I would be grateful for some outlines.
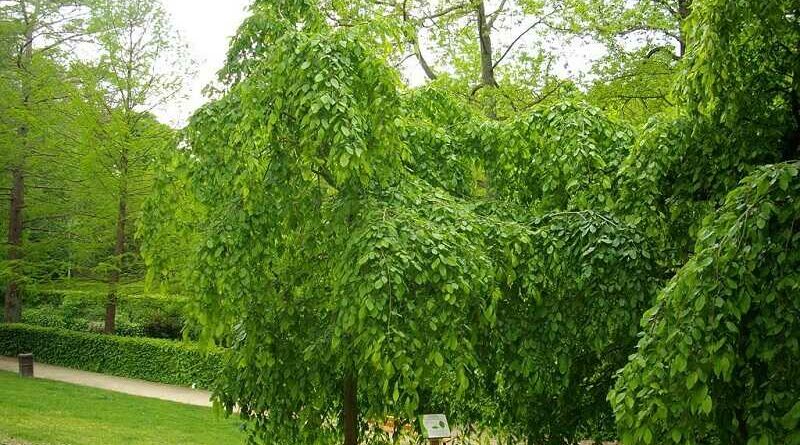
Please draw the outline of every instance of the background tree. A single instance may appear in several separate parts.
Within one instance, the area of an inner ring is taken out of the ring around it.
[[[95,204],[100,222],[115,221],[114,227],[110,229],[113,249],[108,266],[109,293],[106,306],[105,332],[113,333],[115,329],[116,293],[122,274],[136,269],[136,264],[140,262],[137,248],[131,244],[141,201],[150,191],[151,181],[148,171],[154,158],[154,148],[171,139],[171,129],[155,120],[150,112],[178,96],[187,70],[179,38],[171,27],[161,2],[154,0],[125,0],[104,3],[100,20],[104,32],[97,37],[101,52],[98,66],[86,75],[95,76],[96,108],[101,110],[92,129],[96,142],[92,152],[87,153],[86,164],[88,176],[86,193],[96,193]],[[115,204],[112,217],[106,206],[109,195]]]
[[[609,0],[578,0],[570,3],[569,14],[565,19],[570,33],[588,36],[605,47],[607,53],[595,63],[590,73],[588,99],[609,113],[639,123],[644,123],[654,114],[671,106],[675,101],[670,95],[680,63],[686,54],[687,42],[685,24],[692,8],[692,0],[639,0],[635,1]]]
[[[66,57],[68,45],[76,44],[89,34],[88,20],[91,12],[86,2],[20,0],[0,2],[4,42],[2,83],[5,100],[3,122],[4,143],[3,158],[7,166],[8,216],[5,226],[8,232],[5,268],[5,322],[16,322],[20,320],[22,299],[22,285],[30,271],[26,272],[24,260],[26,238],[33,242],[30,232],[35,224],[25,210],[40,200],[51,202],[62,198],[61,187],[46,183],[51,175],[63,167],[63,151],[53,136],[59,133],[59,125],[64,119],[71,94],[66,70],[58,63]],[[40,222],[54,217],[60,213],[52,210],[35,216]],[[37,189],[48,189],[46,193],[36,193]]]

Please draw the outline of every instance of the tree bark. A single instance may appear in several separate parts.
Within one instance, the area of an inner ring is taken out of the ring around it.
[[[413,42],[414,54],[423,70],[426,76],[431,80],[436,80],[437,76],[426,60],[422,54],[417,34],[416,36],[415,34]]]
[[[344,378],[343,387],[343,398],[344,396],[343,411],[344,445],[358,445],[358,421],[357,386],[357,378],[351,373],[347,373]]]
[[[477,11],[478,33],[481,61],[481,80],[484,86],[492,87],[496,87],[497,83],[494,74],[494,69],[491,36],[491,30],[487,20],[485,9],[485,2],[482,0],[477,3]]]
[[[473,89],[473,93],[482,87],[494,88],[498,86],[494,73],[494,68],[491,37],[491,27],[488,22],[485,9],[485,1],[478,1],[476,10],[478,27],[478,35],[480,51],[481,69],[481,82],[477,88]],[[496,119],[496,101],[494,95],[487,95],[487,114],[489,118]]]
[[[680,35],[679,44],[679,57],[683,58],[686,52],[687,44],[685,34],[683,31],[683,26],[685,21],[688,17],[691,11],[692,0],[678,0],[678,5],[677,12],[678,16],[679,24],[678,34]]]

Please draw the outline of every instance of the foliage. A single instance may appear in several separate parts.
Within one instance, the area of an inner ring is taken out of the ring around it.
[[[676,111],[660,115],[658,119],[652,119],[640,132],[627,157],[621,164],[615,182],[617,191],[613,205],[629,222],[644,226],[651,236],[661,238],[663,248],[670,253],[672,264],[683,264],[692,252],[702,217],[722,203],[727,193],[736,187],[737,183],[759,165],[780,161],[780,156],[775,143],[781,137],[782,129],[748,124],[723,132],[707,120],[699,121],[686,112]]]
[[[800,53],[796,45],[799,37],[797,2],[792,0],[772,0],[764,2],[730,2],[718,0],[699,1],[688,28],[693,45],[686,73],[687,81],[682,91],[694,109],[729,128],[733,128],[745,121],[756,121],[764,127],[780,127],[788,125],[796,130],[800,124],[798,97],[800,93],[800,74],[797,70]],[[787,161],[798,154],[797,145],[800,140],[788,138],[783,149]]]
[[[240,421],[219,419],[210,408],[193,406],[149,398],[138,397],[120,393],[42,379],[23,378],[7,372],[0,372],[0,398],[5,401],[0,408],[0,443],[19,445],[37,444],[42,445],[55,445],[67,443],[78,443],[86,445],[149,445],[187,443],[202,445],[241,445],[243,437],[240,431]]]
[[[724,206],[705,220],[695,254],[661,293],[657,305],[647,312],[641,322],[645,332],[631,361],[622,371],[615,389],[610,395],[626,443],[652,443],[655,437],[671,437],[675,443],[706,443],[715,436],[722,443],[800,443],[797,431],[797,361],[799,356],[796,294],[800,285],[798,247],[800,237],[795,228],[800,213],[798,163],[765,167],[744,180],[741,186],[730,193]]]
[[[174,319],[159,316],[162,300],[130,297],[124,281],[141,275],[140,248],[152,283],[184,295],[189,320],[197,320],[203,343],[231,347],[214,397],[230,412],[240,406],[254,443],[325,443],[344,433],[347,445],[387,439],[374,426],[388,415],[402,423],[425,411],[446,411],[466,431],[489,430],[504,438],[535,443],[571,443],[586,438],[610,438],[613,413],[627,442],[796,443],[796,394],[795,263],[796,175],[800,133],[798,1],[751,2],[718,0],[374,1],[255,0],[233,40],[213,98],[178,135],[148,112],[168,98],[181,79],[158,69],[181,52],[158,1],[31,2],[48,22],[29,22],[23,2],[0,2],[0,94],[0,160],[11,167],[0,185],[10,196],[2,227],[11,232],[0,274],[12,297],[38,282],[80,275],[111,284],[63,297],[36,296],[53,304],[23,311],[24,319],[55,326],[97,329],[101,300],[107,297],[106,330],[112,330],[118,298],[121,330],[170,330]],[[559,78],[551,48],[578,41],[600,43],[607,51],[586,77]],[[67,43],[50,48],[30,36],[41,25],[70,42],[83,36],[100,51],[97,60],[75,60]],[[407,60],[417,60],[428,83],[413,89],[401,83]],[[651,305],[641,334],[635,323]]]
[[[596,109],[574,105],[544,106],[515,121],[493,123],[458,107],[454,96],[433,88],[403,96],[396,76],[359,37],[358,30],[286,32],[260,60],[250,60],[225,95],[197,112],[185,134],[185,142],[167,158],[169,171],[161,176],[143,227],[145,252],[158,277],[183,277],[205,338],[231,347],[231,356],[215,395],[229,411],[236,405],[252,422],[251,439],[262,442],[324,442],[345,430],[347,381],[355,381],[361,422],[380,420],[388,414],[404,420],[449,398],[450,403],[465,399],[469,388],[502,405],[508,393],[538,377],[502,361],[492,347],[492,334],[510,352],[526,344],[516,329],[491,334],[501,302],[507,317],[528,314],[537,301],[541,311],[525,320],[526,329],[559,312],[556,303],[575,293],[583,294],[564,329],[549,333],[549,342],[526,366],[551,367],[568,354],[589,354],[572,382],[560,375],[547,376],[553,383],[515,398],[511,414],[493,413],[503,427],[524,435],[575,438],[609,416],[602,402],[611,373],[628,353],[624,347],[612,354],[609,344],[631,342],[633,322],[650,302],[653,281],[639,281],[655,270],[653,251],[635,230],[597,212],[530,223],[531,215],[560,208],[581,209],[609,203],[614,169],[624,158],[631,131],[602,117]],[[592,418],[535,428],[542,410],[528,415],[524,405],[543,402],[568,387],[576,392],[592,389]],[[178,263],[161,246],[162,239],[189,239],[194,245],[179,251],[193,254]],[[563,263],[549,264],[554,248],[564,248],[575,243]],[[488,192],[508,201],[510,205],[486,203],[473,199]],[[581,267],[581,254],[594,247],[594,271]],[[487,419],[463,409],[463,421],[489,425]],[[560,289],[554,276],[563,274],[565,282],[586,280],[584,285]],[[549,300],[536,299],[540,280],[549,280]],[[562,171],[548,171],[547,164],[580,160]],[[197,219],[186,221],[169,212],[182,204],[193,208],[181,216]],[[612,270],[612,259],[642,268]],[[599,312],[597,324],[581,324],[592,311]],[[565,341],[568,351],[553,346],[555,337]],[[616,320],[612,327],[600,321],[605,313]],[[502,392],[494,392],[487,381],[500,381]],[[494,155],[506,146],[500,169]],[[615,281],[629,278],[628,287],[620,288]],[[604,194],[593,193],[598,182]]]
[[[656,289],[660,282],[656,248],[634,227],[614,220],[613,216],[587,211],[555,213],[531,220],[532,232],[528,235],[512,237],[517,259],[511,263],[497,311],[497,325],[490,333],[486,349],[495,381],[499,415],[508,429],[533,443],[561,443],[589,438],[613,438],[613,417],[605,400],[615,370],[625,364],[636,338],[638,316],[652,304]]]
[[[557,210],[569,210],[607,207],[611,203],[614,174],[625,156],[632,137],[631,129],[606,118],[599,110],[580,104],[563,103],[537,108],[512,120],[499,123],[486,123],[478,132],[485,162],[491,193],[526,207],[535,215]]]
[[[29,285],[25,291],[26,309],[23,310],[23,323],[51,327],[60,327],[74,330],[96,332],[98,323],[102,330],[107,294],[107,286],[97,282],[71,282],[67,281],[51,285]],[[181,339],[184,332],[192,339],[196,336],[192,321],[187,317],[186,308],[187,301],[186,297],[151,294],[141,294],[141,283],[130,283],[121,287],[118,295],[117,328],[116,334],[124,336],[141,336],[155,338]]]
[[[76,332],[62,329],[39,327],[17,324],[2,324],[0,328],[0,355],[15,356],[20,353],[33,353],[37,360],[51,364],[162,383],[210,388],[218,376],[223,355],[220,351],[204,351],[195,344],[164,340],[113,336]]]

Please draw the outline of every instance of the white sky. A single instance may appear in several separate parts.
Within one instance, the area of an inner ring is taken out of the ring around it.
[[[188,46],[190,55],[195,63],[192,70],[197,72],[186,84],[186,99],[172,102],[156,112],[164,122],[179,126],[184,124],[193,111],[205,102],[201,89],[216,78],[216,72],[223,66],[230,39],[234,34],[246,16],[246,10],[251,0],[162,0],[163,4],[171,15],[172,22]]]

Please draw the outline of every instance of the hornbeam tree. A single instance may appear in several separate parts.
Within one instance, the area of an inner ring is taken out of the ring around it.
[[[463,394],[477,365],[474,344],[477,326],[491,318],[494,285],[489,247],[474,239],[487,225],[462,203],[403,172],[408,150],[400,139],[399,76],[349,31],[329,32],[321,22],[307,21],[303,33],[274,13],[271,23],[285,25],[266,53],[247,64],[248,70],[222,97],[198,111],[187,129],[184,148],[177,150],[176,173],[184,177],[198,211],[197,257],[192,260],[198,314],[206,340],[222,341],[231,349],[216,397],[228,411],[237,406],[250,422],[250,437],[263,443],[321,443],[340,433],[347,445],[355,445],[366,420],[379,420],[389,414],[409,420],[421,408],[423,393],[447,391]],[[166,233],[169,220],[146,219],[145,232]],[[146,239],[144,247],[153,265],[158,259],[159,247]]]
[[[653,133],[653,153],[631,163],[636,176],[655,179],[642,181],[643,189],[674,196],[646,201],[670,212],[665,204],[678,201],[690,206],[725,198],[722,206],[704,218],[694,233],[694,251],[642,319],[643,335],[636,352],[622,371],[610,396],[623,441],[632,444],[667,443],[800,444],[797,364],[800,353],[798,349],[797,297],[799,286],[797,221],[800,217],[798,171],[798,48],[798,5],[797,1],[739,2],[707,0],[694,2],[688,28],[690,47],[687,57],[686,80],[680,87],[685,100],[679,127],[668,150],[676,156],[664,156],[670,133],[663,128]],[[676,170],[679,163],[687,172],[669,180],[671,186],[663,188],[665,167]],[[715,184],[697,179],[701,173],[707,178],[718,178]],[[736,187],[730,183],[746,176]]]
[[[586,409],[579,418],[534,428],[556,394],[592,390],[590,399],[602,401],[613,369],[628,355],[633,322],[650,303],[650,271],[655,268],[650,245],[635,230],[587,207],[606,204],[605,198],[576,191],[594,177],[607,192],[609,171],[623,159],[630,134],[599,116],[596,110],[566,105],[503,125],[436,102],[447,97],[432,88],[403,98],[398,73],[383,62],[392,49],[367,44],[359,27],[331,29],[308,8],[259,4],[258,39],[252,40],[250,20],[241,30],[226,73],[229,83],[223,95],[195,113],[180,145],[164,155],[165,165],[143,223],[143,249],[158,278],[176,268],[195,298],[194,311],[203,328],[202,340],[229,345],[229,355],[214,396],[230,412],[237,406],[248,422],[250,438],[259,443],[321,443],[341,435],[351,445],[388,415],[407,421],[445,400],[457,406],[469,389],[515,406],[497,425],[529,438],[574,439],[607,416],[608,408]],[[544,177],[558,199],[535,193],[540,183],[524,184],[531,157],[560,157],[558,140],[573,139],[578,166]],[[520,128],[541,129],[554,121],[565,123],[542,135],[538,145],[512,144],[499,166],[491,161],[502,144],[481,149],[492,133],[520,134]],[[539,330],[541,321],[559,315],[558,302],[572,303],[562,325]],[[190,242],[179,262],[163,244],[181,238]],[[518,363],[506,363],[494,346],[500,341],[504,352],[527,351]],[[613,315],[614,324],[584,322],[591,312]],[[467,412],[460,420],[466,425],[487,425],[486,417]],[[522,332],[512,323],[498,325],[499,310],[510,320],[519,315],[526,323]],[[511,398],[508,394],[539,379],[549,382]],[[552,263],[549,257],[569,244],[569,254]],[[490,193],[506,205],[475,199]],[[449,119],[469,128],[445,130]],[[509,190],[528,186],[523,200]],[[556,339],[569,339],[569,347],[553,348]],[[548,376],[533,370],[556,367]],[[564,403],[562,415],[577,414]],[[584,258],[593,260],[591,268],[580,265]],[[561,279],[576,286],[558,288]],[[592,142],[579,151],[582,137]],[[542,343],[528,344],[533,334]],[[530,214],[553,213],[533,219]]]

